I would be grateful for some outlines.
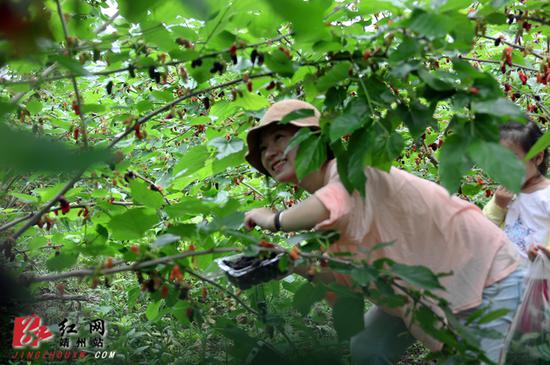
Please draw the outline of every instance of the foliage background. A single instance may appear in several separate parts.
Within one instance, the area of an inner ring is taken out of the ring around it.
[[[255,251],[263,238],[290,248],[305,236],[267,235],[260,231],[245,233],[241,230],[243,212],[259,206],[290,207],[306,195],[298,188],[275,185],[244,163],[246,133],[272,101],[296,97],[313,103],[323,112],[323,132],[302,135],[298,160],[300,176],[319,166],[329,144],[336,154],[340,173],[349,190],[364,187],[363,165],[371,165],[386,169],[393,165],[438,183],[481,207],[500,183],[517,192],[523,174],[521,161],[498,144],[498,124],[511,120],[525,121],[527,116],[544,127],[549,119],[547,83],[550,79],[548,2],[540,0],[512,1],[346,1],[314,0],[156,1],[39,0],[2,3],[0,122],[0,235],[6,266],[33,284],[30,289],[38,302],[31,307],[52,324],[64,317],[103,317],[109,324],[108,350],[116,350],[121,362],[176,363],[225,363],[254,361],[250,353],[255,348],[272,359],[282,356],[288,361],[319,363],[348,363],[346,328],[355,328],[363,310],[362,300],[344,315],[332,312],[321,300],[327,289],[293,276],[237,293],[220,275],[212,260],[236,250]],[[177,263],[185,279],[169,279]],[[137,270],[131,263],[165,261]],[[413,351],[404,362],[423,361]],[[319,260],[310,260],[313,277]],[[103,276],[104,270],[118,270],[122,273]],[[11,333],[11,322],[5,322],[5,333]],[[547,134],[538,149],[547,147]]]

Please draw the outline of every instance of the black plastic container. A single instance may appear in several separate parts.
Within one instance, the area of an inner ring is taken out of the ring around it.
[[[230,256],[221,258],[215,260],[222,271],[224,271],[231,283],[242,289],[247,289],[255,285],[286,276],[288,272],[284,272],[279,269],[279,260],[285,253],[271,253],[268,258],[263,258],[256,256],[247,256],[240,254]]]

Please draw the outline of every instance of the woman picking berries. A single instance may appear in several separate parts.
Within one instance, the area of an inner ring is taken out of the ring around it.
[[[509,329],[512,317],[519,304],[522,290],[523,269],[519,267],[520,258],[516,249],[501,230],[487,219],[477,207],[456,197],[451,197],[445,189],[434,183],[420,178],[396,168],[386,172],[370,167],[363,169],[367,179],[364,198],[357,192],[350,194],[340,182],[335,159],[329,159],[317,170],[298,181],[295,169],[296,147],[285,153],[289,141],[300,128],[319,129],[319,111],[311,104],[297,100],[283,100],[272,105],[266,112],[259,126],[251,129],[247,137],[248,146],[247,161],[256,169],[282,183],[298,184],[312,196],[282,212],[274,212],[267,208],[257,208],[246,213],[244,222],[246,227],[251,228],[256,225],[269,230],[295,231],[307,229],[339,231],[340,239],[329,247],[329,252],[350,252],[355,260],[366,260],[366,254],[360,248],[370,248],[380,242],[395,242],[371,253],[370,261],[385,257],[402,264],[426,266],[434,273],[449,272],[453,274],[440,279],[445,290],[435,292],[448,301],[453,312],[463,319],[478,306],[489,306],[491,310],[509,308],[509,314],[487,324],[486,327],[505,334]],[[351,339],[351,351],[354,364],[390,364],[398,360],[415,338],[421,340],[431,351],[440,351],[443,345],[410,322],[406,308],[389,308],[373,306],[365,316],[365,329]],[[504,344],[503,339],[482,338],[480,345],[490,359],[497,361]],[[286,115],[298,109],[312,109],[314,116],[294,120],[284,125],[279,123]],[[335,280],[345,285],[352,285],[349,276],[327,270],[321,273],[322,280]],[[376,354],[365,350],[365,344],[370,344],[369,348],[377,348]],[[299,266],[295,272],[303,274]]]

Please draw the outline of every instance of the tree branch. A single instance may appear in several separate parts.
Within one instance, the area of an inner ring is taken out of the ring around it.
[[[65,79],[69,79],[73,77],[86,77],[105,76],[116,73],[127,72],[131,69],[137,70],[144,69],[148,69],[150,65],[146,66],[130,66],[106,71],[102,71],[84,74],[74,75],[74,74],[54,76],[55,77],[37,79],[8,81],[4,79],[0,79],[0,85],[36,84],[44,82],[50,82]],[[263,45],[269,45],[286,37],[294,33],[290,32],[289,33],[264,41],[239,47],[237,49],[241,49],[254,48]],[[196,59],[214,58],[220,55],[225,54],[229,51],[225,50],[224,51],[214,52],[197,57]],[[167,66],[176,66],[188,62],[187,60],[185,61],[173,61],[156,65],[156,67]]]
[[[545,58],[532,50],[527,49],[527,47],[517,45],[513,43],[507,41],[503,39],[503,35],[502,37],[493,37],[485,35],[479,35],[480,37],[488,39],[493,40],[493,41],[500,40],[500,42],[509,46],[515,49],[521,50],[522,51],[527,52],[532,55],[539,59],[543,59]]]
[[[237,247],[228,247],[226,248],[215,248],[197,251],[187,251],[175,255],[162,257],[156,259],[140,262],[130,265],[119,265],[121,266],[105,269],[91,268],[71,271],[62,273],[40,276],[28,276],[24,278],[24,280],[31,283],[36,282],[45,282],[56,281],[68,278],[75,277],[98,276],[112,274],[127,271],[135,271],[144,268],[172,262],[179,259],[187,257],[199,256],[208,254],[217,253],[239,252],[242,250]]]
[[[492,60],[488,60],[475,58],[465,57],[459,54],[459,58],[462,59],[470,61],[474,61],[482,63],[499,64],[500,66],[501,62],[501,61]],[[512,64],[511,68],[512,67],[514,67],[530,71],[537,72],[540,70],[516,64]]]
[[[80,295],[65,295],[61,296],[53,294],[44,294],[42,295],[34,298],[36,302],[37,301],[51,301],[55,300],[62,301],[80,301],[95,302],[99,302],[100,298],[96,297],[88,297]]]

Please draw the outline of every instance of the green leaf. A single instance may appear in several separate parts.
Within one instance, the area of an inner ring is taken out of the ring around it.
[[[309,283],[304,283],[295,293],[293,299],[293,305],[296,310],[304,316],[307,316],[309,312],[312,305],[317,302],[324,298],[325,290],[322,286]]]
[[[462,177],[471,166],[472,164],[471,160],[468,158],[464,152],[467,148],[469,143],[465,137],[455,134],[448,137],[442,147],[440,154],[439,172],[441,183],[451,194],[457,191]]]
[[[472,102],[472,110],[477,113],[489,114],[506,119],[518,119],[525,120],[526,117],[523,111],[514,103],[506,98],[502,97],[497,99],[492,100],[476,101]]]
[[[27,104],[27,109],[31,114],[32,115],[38,114],[43,108],[43,106],[41,102],[35,99],[33,99],[28,103]]]
[[[392,266],[391,271],[396,275],[402,279],[416,287],[416,288],[429,290],[438,289],[443,289],[436,275],[427,268],[423,266],[416,266],[400,264],[397,263]]]
[[[525,167],[522,161],[519,160],[513,152],[498,143],[476,140],[468,146],[466,153],[480,168],[484,169],[491,178],[505,186],[509,190],[519,194],[525,172]]]
[[[307,128],[300,128],[294,135],[290,140],[286,148],[284,153],[286,154],[291,150],[299,145],[304,141],[311,137],[314,133],[313,131]]]
[[[524,160],[529,161],[539,153],[545,150],[550,144],[550,131],[547,131],[544,135],[537,140],[537,141],[531,148],[526,155],[524,159]]]
[[[246,92],[248,93],[244,93],[242,97],[238,97],[232,104],[238,106],[246,110],[259,110],[268,107],[270,104],[268,100],[264,96],[258,95],[254,93],[250,93]]]
[[[311,42],[322,39],[328,38],[326,28],[323,19],[324,12],[326,8],[332,2],[322,1],[312,1],[308,2],[289,0],[265,0],[271,7],[274,12],[292,23],[292,27],[296,35],[297,41]],[[266,13],[264,16],[268,16]]]
[[[156,320],[159,315],[159,310],[162,304],[162,301],[158,300],[160,301],[149,303],[146,310],[146,318],[150,321]]]
[[[339,82],[345,80],[349,78],[348,72],[351,67],[351,62],[344,62],[338,63],[334,66],[326,73],[317,80],[316,86],[319,91],[324,92]]]
[[[274,51],[265,55],[265,65],[272,71],[286,77],[292,77],[295,71],[295,69],[292,63],[288,57],[284,53],[279,50]]]
[[[327,159],[327,147],[320,135],[311,134],[307,139],[300,144],[295,161],[296,167],[296,173],[298,180],[301,180],[310,173],[318,169]]]
[[[151,190],[148,184],[143,181],[136,179],[131,179],[129,183],[132,195],[135,202],[139,203],[151,208],[156,209],[160,208],[164,204],[164,200],[159,192]]]
[[[201,144],[201,145],[196,146],[187,151],[174,167],[173,173],[176,178],[183,175],[189,175],[195,172],[204,167],[206,162],[210,156],[210,153],[205,145]]]
[[[160,220],[154,211],[144,208],[133,208],[122,214],[113,216],[108,224],[109,229],[111,230],[113,239],[118,240],[126,240],[142,238],[145,232],[152,227]]]
[[[79,255],[78,252],[65,252],[61,251],[58,255],[53,255],[46,261],[46,265],[49,271],[60,271],[68,268],[76,264]]]
[[[400,61],[404,61],[412,58],[419,55],[420,49],[421,51],[421,46],[415,38],[407,37],[407,35],[399,45],[395,51],[390,54],[389,61],[393,63],[396,63]]]
[[[402,119],[411,133],[412,137],[416,139],[422,135],[428,126],[432,126],[437,125],[433,117],[433,110],[430,108],[422,104],[418,101],[413,101],[408,109],[403,103],[398,107],[397,111],[399,115]]]
[[[330,141],[333,142],[345,135],[350,134],[364,125],[365,122],[369,117],[367,113],[368,107],[364,98],[355,98],[347,105],[343,113],[332,120],[329,126],[329,131]]]
[[[485,324],[491,322],[496,319],[503,317],[511,311],[509,308],[502,308],[495,310],[488,313],[480,318],[477,322],[479,324]]]
[[[289,113],[283,117],[279,123],[282,124],[287,124],[292,121],[299,119],[306,118],[313,116],[314,116],[314,110],[312,109],[298,109]]]
[[[235,153],[241,151],[244,147],[244,143],[241,139],[233,138],[228,141],[225,137],[217,137],[207,142],[208,146],[212,146],[216,148],[217,152],[216,157],[218,160]]]
[[[153,7],[156,5],[155,2],[151,2],[148,0],[119,0],[118,3],[122,16],[132,22],[137,23],[146,17],[148,9]]]
[[[446,36],[451,29],[449,27],[449,21],[445,16],[433,13],[425,12],[416,8],[412,13],[409,24],[409,28],[413,31],[432,39],[438,38]]]
[[[333,316],[334,326],[340,341],[349,339],[350,338],[362,330],[364,325],[363,319],[364,313],[364,304],[362,295],[346,296],[348,295],[340,295],[337,299],[333,309]]]

